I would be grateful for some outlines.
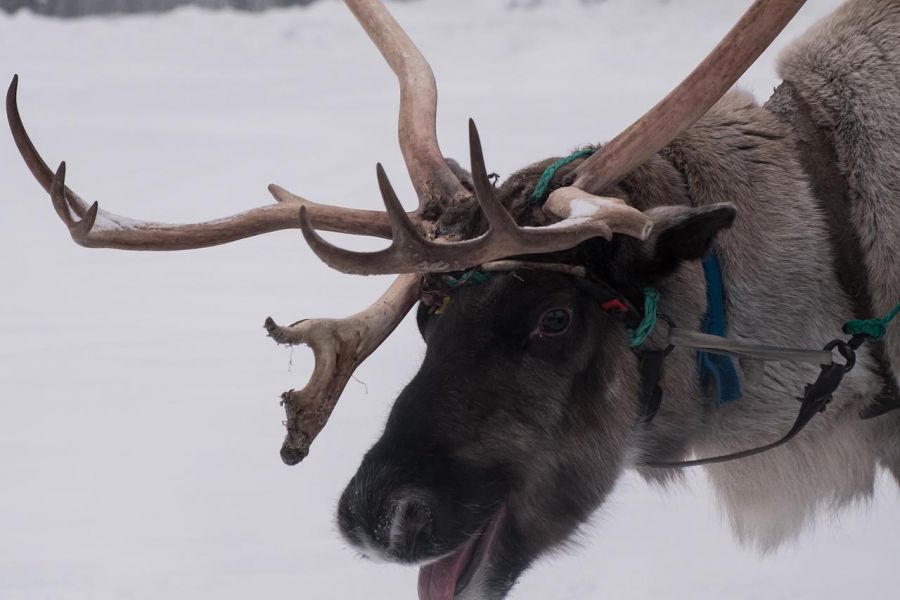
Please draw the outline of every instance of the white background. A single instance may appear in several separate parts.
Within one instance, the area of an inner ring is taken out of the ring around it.
[[[416,370],[424,349],[411,319],[360,369],[330,422],[303,464],[288,469],[277,456],[283,434],[279,393],[305,384],[312,362],[308,350],[278,348],[261,328],[267,314],[286,324],[306,316],[345,316],[365,306],[385,289],[391,278],[357,278],[333,273],[315,259],[295,230],[210,249],[172,255],[84,249],[74,245],[20,159],[8,134],[0,135],[0,599],[415,598],[416,570],[363,562],[340,540],[332,520],[336,497],[379,432],[392,398]],[[176,222],[214,218],[272,201],[264,188],[271,181],[318,201],[377,208],[374,164],[382,160],[405,198],[414,203],[396,142],[397,84],[342,3],[325,1],[312,7],[254,15],[181,10],[167,15],[60,22],[25,15],[0,16],[0,80],[19,72],[22,117],[48,162],[68,161],[70,187],[109,210],[137,218]],[[506,176],[523,164],[613,136],[657,100],[706,54],[748,5],[747,0],[614,0],[584,5],[573,0],[548,0],[536,8],[499,0],[429,0],[391,7],[433,64],[442,93],[439,132],[446,155],[466,158],[466,118],[477,118],[490,168]],[[512,596],[519,599],[638,598],[895,599],[900,537],[897,485],[883,477],[874,502],[834,517],[828,514],[798,542],[764,558],[735,545],[700,472],[683,487],[660,493],[629,474],[573,549],[530,570]],[[835,0],[811,0],[785,34],[741,82],[764,100],[778,81],[773,68],[778,47],[839,4]]]

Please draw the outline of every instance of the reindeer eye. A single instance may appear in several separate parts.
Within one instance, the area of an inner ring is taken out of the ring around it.
[[[541,318],[539,328],[539,334],[543,336],[555,336],[563,334],[569,329],[571,322],[571,310],[560,308],[556,308],[546,311]]]

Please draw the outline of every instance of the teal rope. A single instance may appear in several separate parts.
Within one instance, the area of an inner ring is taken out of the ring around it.
[[[457,277],[446,275],[444,279],[447,284],[450,288],[455,289],[471,283],[478,284],[487,282],[490,278],[490,274],[483,271],[477,267],[476,268],[466,271]]]
[[[886,335],[888,326],[892,320],[900,314],[900,304],[899,304],[883,318],[876,318],[864,320],[852,320],[846,323],[843,328],[844,333],[854,335],[862,335],[872,341],[879,341]]]
[[[659,300],[659,294],[657,290],[653,288],[644,288],[644,295],[645,302],[644,311],[644,317],[640,324],[634,329],[628,329],[627,331],[629,338],[629,346],[633,348],[642,345],[653,331],[657,322],[657,308]]]
[[[544,203],[548,195],[548,191],[553,178],[562,167],[578,159],[589,156],[595,153],[597,149],[587,148],[575,152],[564,158],[558,160],[549,166],[542,175],[529,200],[529,204],[535,205]]]

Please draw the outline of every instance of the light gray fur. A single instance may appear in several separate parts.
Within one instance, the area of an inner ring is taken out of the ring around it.
[[[835,279],[826,221],[798,157],[795,136],[791,128],[744,93],[732,92],[661,154],[683,174],[692,204],[704,205],[727,201],[735,204],[739,214],[733,228],[721,234],[718,247],[725,279],[730,337],[788,346],[815,348],[840,335],[841,325],[853,315],[852,304]],[[874,312],[882,316],[900,300],[900,0],[852,0],[801,37],[781,56],[780,73],[810,106],[814,123],[833,135],[838,168],[848,183],[851,223],[862,243]],[[756,457],[709,467],[707,472],[736,535],[742,541],[766,551],[801,532],[821,509],[835,509],[871,496],[879,461],[900,481],[900,418],[895,412],[864,422],[857,414],[881,389],[884,382],[870,369],[873,358],[863,350],[858,368],[847,378],[832,404],[791,443]],[[637,446],[652,454],[660,439],[683,440],[698,457],[709,456],[766,444],[786,433],[796,416],[802,385],[815,379],[819,368],[785,363],[767,365],[764,380],[757,386],[744,384],[744,398],[718,410],[699,401],[700,389],[685,392],[684,369],[668,368],[663,411]],[[699,265],[687,265],[662,291],[661,311],[675,316],[680,325],[695,326],[704,313],[703,278]],[[885,343],[893,377],[900,373],[900,326],[894,325]],[[646,477],[659,478],[660,474],[641,468]]]

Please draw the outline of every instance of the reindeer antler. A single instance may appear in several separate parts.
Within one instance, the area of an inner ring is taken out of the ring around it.
[[[315,370],[307,386],[301,390],[292,390],[281,395],[287,418],[286,424],[288,432],[281,451],[282,460],[289,465],[298,464],[308,453],[310,444],[324,427],[349,379],[355,370],[393,331],[419,298],[421,275],[408,275],[399,276],[382,297],[364,311],[350,317],[338,320],[328,319],[304,320],[287,327],[278,326],[270,317],[264,324],[270,335],[277,343],[292,345],[306,344],[313,349],[315,357]]]
[[[65,162],[54,173],[40,156],[26,132],[17,107],[17,76],[12,81],[6,98],[7,117],[17,146],[30,171],[51,197],[52,205],[76,242],[84,246],[144,250],[182,250],[217,245],[276,230],[299,227],[315,253],[330,266],[348,273],[404,273],[373,306],[344,320],[311,320],[280,328],[270,319],[265,323],[270,335],[280,343],[311,345],[317,362],[310,382],[303,390],[284,393],[283,400],[288,417],[288,434],[281,456],[289,465],[300,461],[325,423],[353,371],[392,332],[419,297],[419,272],[459,270],[511,256],[565,250],[595,236],[610,237],[614,232],[645,239],[651,226],[646,216],[617,199],[593,196],[623,177],[698,119],[737,79],[801,7],[804,0],[758,0],[706,60],[663,101],[604,148],[577,167],[574,185],[553,192],[544,207],[562,219],[558,224],[533,228],[519,226],[498,200],[488,177],[477,128],[470,121],[470,147],[475,197],[488,223],[488,231],[475,239],[453,242],[425,238],[419,230],[426,229],[434,238],[435,224],[423,217],[471,200],[471,195],[450,169],[440,150],[436,134],[437,91],[433,74],[426,60],[379,0],[344,0],[397,75],[401,93],[398,131],[402,153],[420,203],[417,210],[407,215],[380,165],[377,177],[387,212],[356,210],[313,203],[274,185],[269,188],[278,203],[210,222],[178,225],[136,221],[101,210],[96,202],[90,205],[65,185]],[[324,241],[316,229],[391,238],[391,247],[376,253],[351,253]]]
[[[278,203],[253,209],[236,215],[204,223],[188,224],[170,224],[138,221],[101,210],[96,202],[89,204],[65,185],[66,165],[62,162],[55,173],[47,165],[36,149],[25,129],[17,104],[18,76],[14,76],[7,93],[6,108],[9,125],[16,145],[25,162],[40,185],[49,193],[56,212],[69,229],[74,241],[84,247],[158,251],[187,250],[224,244],[248,237],[285,229],[299,228],[299,212],[302,207],[308,210],[312,222],[320,229],[345,233],[366,231],[367,235],[390,238],[390,227],[387,216],[384,212],[352,209],[317,204],[285,192],[276,186],[269,186]]]

